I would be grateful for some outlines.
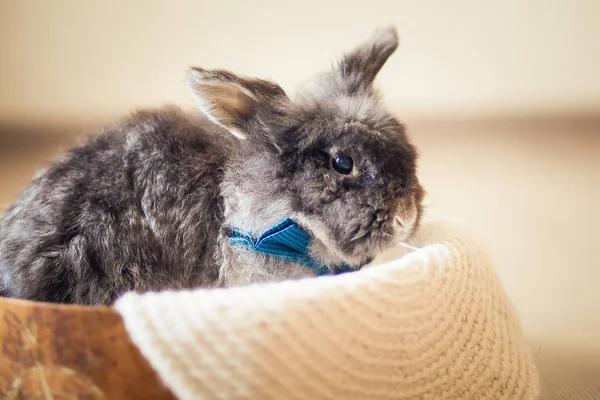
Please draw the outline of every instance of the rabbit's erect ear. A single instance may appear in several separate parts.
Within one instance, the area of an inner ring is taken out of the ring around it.
[[[198,67],[194,67],[189,70],[187,77],[187,84],[194,96],[201,111],[212,121],[228,130],[235,136],[241,139],[245,139],[254,134],[265,134],[268,129],[262,131],[259,125],[262,120],[267,120],[289,99],[281,87],[274,83],[267,80],[243,78],[224,70],[205,70]]]
[[[371,86],[376,76],[392,53],[398,48],[398,38],[396,30],[392,27],[387,28],[374,33],[370,39],[345,56],[337,68],[337,72],[346,85],[346,90],[351,92],[358,91],[367,87]]]
[[[314,83],[318,87],[312,86],[317,95],[322,95],[329,96],[339,94],[353,95],[362,94],[368,94],[372,93],[372,86],[374,79],[385,63],[398,47],[398,37],[395,27],[389,27],[377,31],[366,41],[352,51],[346,54],[333,70],[326,74],[319,76]]]

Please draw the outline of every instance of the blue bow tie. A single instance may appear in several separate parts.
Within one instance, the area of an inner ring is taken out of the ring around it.
[[[302,264],[313,270],[317,276],[332,274],[339,274],[354,271],[361,267],[354,268],[346,264],[337,265],[332,268],[333,272],[326,266],[313,259],[310,255],[308,249],[311,239],[310,235],[306,232],[295,222],[291,218],[286,218],[265,232],[257,238],[250,235],[237,229],[232,229],[232,234],[229,238],[230,242],[244,246],[253,250],[274,256],[288,261]]]

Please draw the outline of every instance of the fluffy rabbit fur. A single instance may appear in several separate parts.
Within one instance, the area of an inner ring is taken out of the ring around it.
[[[204,287],[218,287],[312,276],[312,269],[232,244],[227,238],[231,228],[238,228],[257,236],[286,217],[295,219],[311,236],[310,256],[326,265],[346,264],[357,267],[398,240],[407,240],[418,226],[424,192],[416,176],[416,151],[406,138],[404,126],[383,108],[373,86],[374,78],[398,45],[396,31],[388,27],[345,56],[330,72],[320,75],[292,101],[278,84],[260,79],[241,77],[227,71],[190,68],[187,81],[203,115],[188,115],[176,108],[137,112],[76,147],[36,177],[7,211],[0,223],[0,291],[4,296],[42,301],[99,305],[110,304],[123,292]],[[337,173],[331,163],[340,155],[352,158],[353,165],[350,173]]]

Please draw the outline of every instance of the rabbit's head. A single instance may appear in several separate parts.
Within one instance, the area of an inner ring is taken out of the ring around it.
[[[385,62],[398,46],[396,30],[389,28],[377,32],[372,38],[348,54],[330,71],[315,78],[310,86],[302,89],[293,101],[279,85],[266,80],[240,77],[226,71],[192,68],[188,75],[188,83],[202,111],[214,122],[227,130],[239,139],[233,147],[222,187],[227,225],[259,234],[287,216],[294,219],[313,236],[312,256],[326,264],[343,262],[356,266],[398,241],[408,239],[418,226],[424,192],[416,176],[417,152],[406,136],[404,126],[380,104],[373,82]]]

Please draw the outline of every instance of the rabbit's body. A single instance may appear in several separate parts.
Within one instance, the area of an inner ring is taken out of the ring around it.
[[[419,224],[423,191],[416,177],[416,152],[405,136],[404,127],[381,107],[371,81],[398,44],[394,30],[387,29],[345,57],[338,67],[318,80],[317,88],[303,93],[292,102],[278,85],[265,80],[242,78],[226,71],[195,68],[188,74],[188,83],[208,121],[173,108],[137,113],[73,150],[38,176],[8,210],[0,223],[0,293],[6,296],[45,301],[87,304],[111,304],[122,292],[222,286],[314,276],[315,270],[300,262],[264,253],[231,241],[232,232],[241,231],[255,239],[286,218],[294,221],[311,239],[306,255],[310,262],[332,272],[342,264],[353,270],[395,242],[410,237]]]
[[[219,185],[222,180],[225,153],[229,145],[227,136],[210,134],[207,128],[215,130],[214,125],[191,120],[176,109],[152,113],[140,112],[113,130],[109,130],[73,150],[34,180],[0,222],[0,281],[6,296],[46,301],[97,304],[109,303],[126,290],[146,290],[191,287],[215,282],[219,274],[215,258],[216,239],[223,217]]]

